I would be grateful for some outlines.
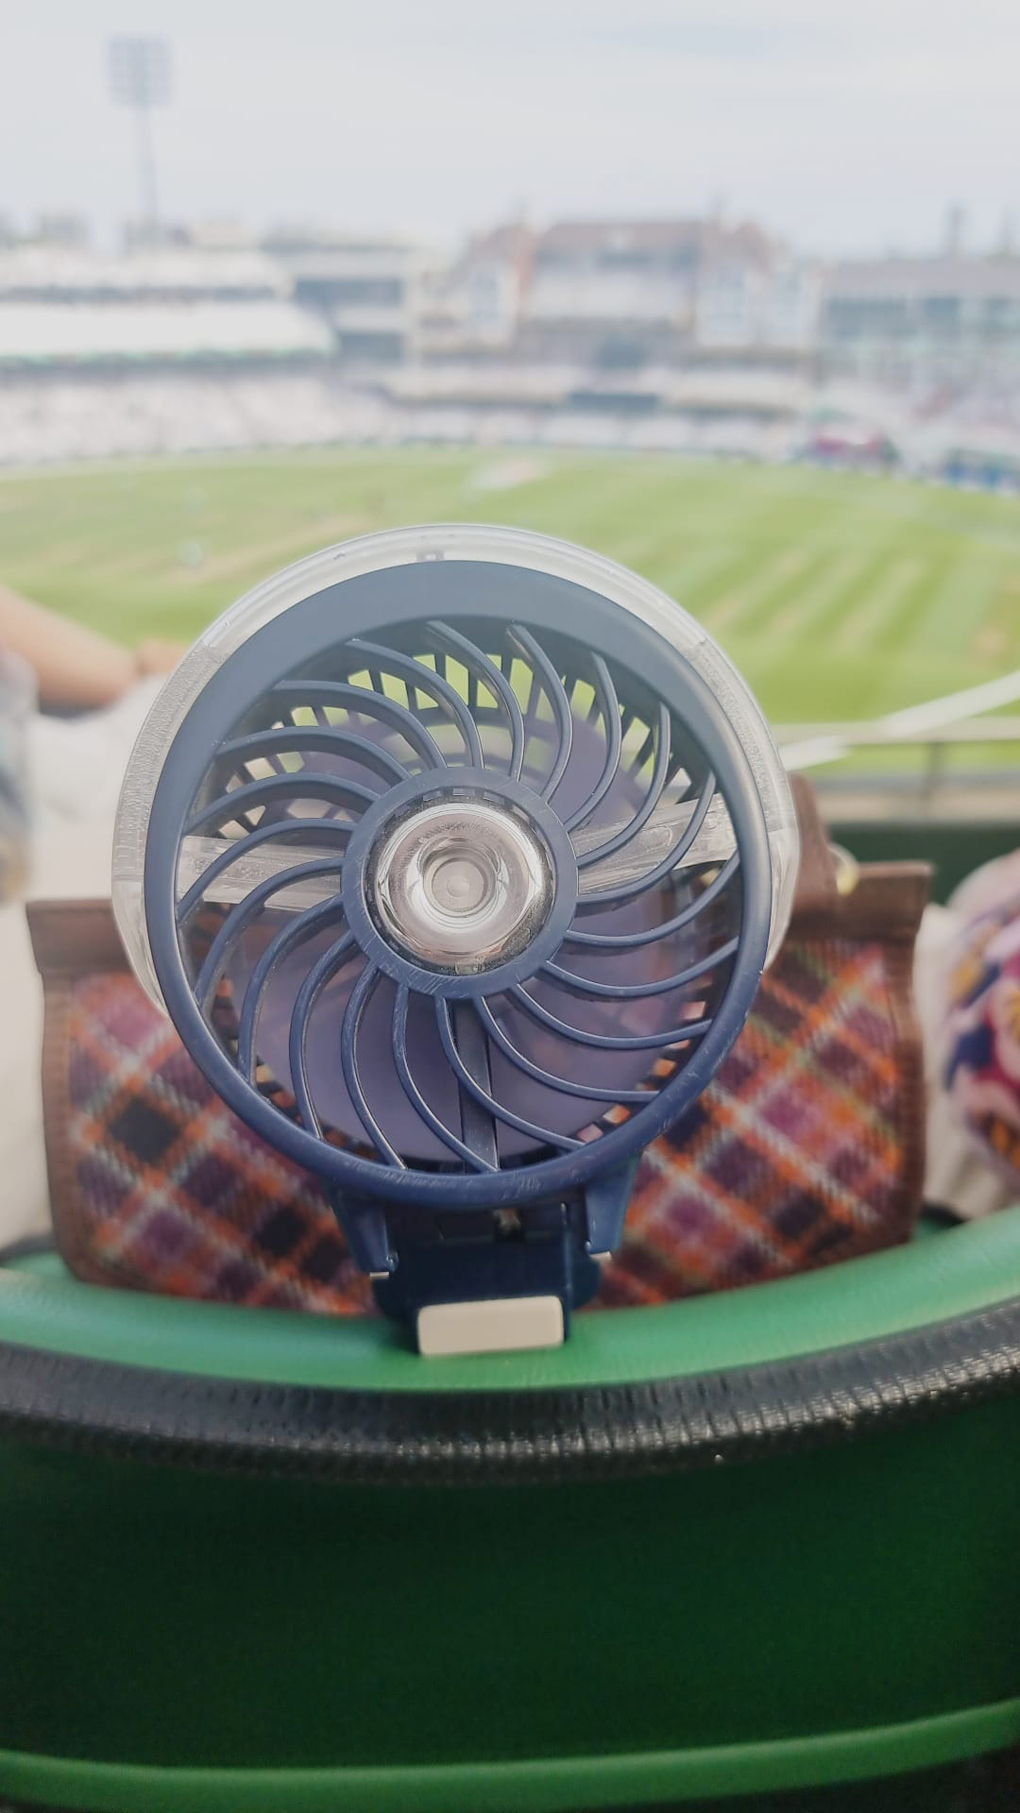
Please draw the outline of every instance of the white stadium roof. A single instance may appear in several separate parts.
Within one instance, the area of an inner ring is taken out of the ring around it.
[[[158,358],[193,358],[212,355],[240,357],[266,355],[327,354],[331,348],[331,336],[327,325],[285,301],[162,303],[115,303],[86,304],[7,302],[0,295],[0,364],[87,361],[131,361]]]
[[[112,255],[52,245],[27,245],[0,253],[0,296],[37,295],[51,290],[55,295],[88,297],[100,294],[148,295],[192,293],[214,295],[217,291],[246,292],[261,295],[286,295],[291,281],[275,261],[258,252],[246,250],[213,251],[184,248],[164,248]]]

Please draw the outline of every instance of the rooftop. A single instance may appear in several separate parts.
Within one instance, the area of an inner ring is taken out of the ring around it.
[[[1020,298],[1020,255],[978,256],[943,255],[924,257],[895,257],[842,261],[832,266],[826,274],[825,287],[829,296],[903,298],[938,295]]]

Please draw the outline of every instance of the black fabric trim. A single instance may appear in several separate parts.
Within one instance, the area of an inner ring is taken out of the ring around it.
[[[46,1233],[22,1237],[0,1248],[0,1268],[8,1267],[25,1258],[54,1253],[56,1249],[55,1240],[52,1234]]]
[[[879,1340],[768,1364],[638,1384],[525,1392],[363,1392],[226,1380],[86,1359],[0,1343],[0,1431],[35,1443],[182,1467],[378,1484],[450,1485],[597,1479],[744,1462],[795,1449],[799,1451],[941,1416],[980,1401],[1020,1394],[1020,1297],[987,1310]]]
[[[951,1206],[943,1203],[926,1202],[923,1207],[921,1219],[932,1224],[933,1227],[941,1231],[947,1231],[966,1224],[967,1218]]]

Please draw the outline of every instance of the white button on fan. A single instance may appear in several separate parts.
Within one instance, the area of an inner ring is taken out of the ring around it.
[[[494,865],[485,853],[476,857],[469,849],[456,844],[435,854],[426,866],[423,879],[426,897],[444,914],[477,914],[491,897],[497,885],[497,877]]]

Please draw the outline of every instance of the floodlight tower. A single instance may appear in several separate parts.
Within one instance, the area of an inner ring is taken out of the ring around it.
[[[115,102],[130,107],[136,116],[138,169],[142,219],[155,237],[159,219],[158,191],[151,121],[152,108],[169,102],[171,90],[171,61],[169,44],[163,39],[139,36],[117,36],[108,43],[108,72],[111,96]]]

